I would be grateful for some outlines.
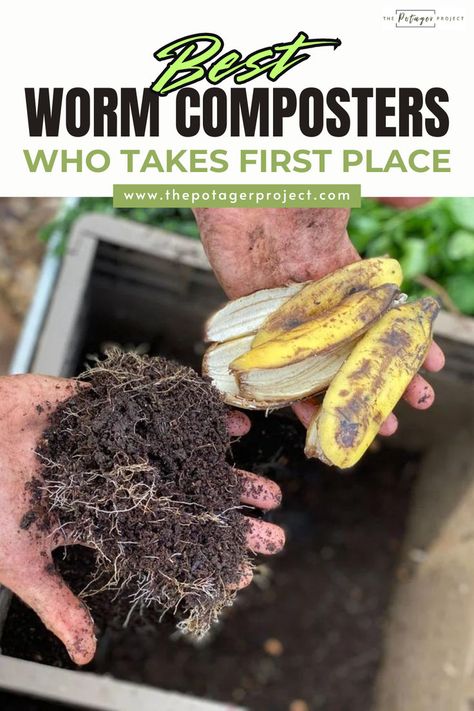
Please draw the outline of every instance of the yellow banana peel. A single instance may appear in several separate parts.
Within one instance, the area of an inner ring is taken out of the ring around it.
[[[395,406],[413,377],[422,365],[431,342],[433,322],[439,310],[439,303],[429,296],[421,299],[392,308],[361,338],[327,389],[322,405],[308,428],[305,451],[308,457],[317,457],[327,463],[343,468],[351,467],[358,461],[373,441],[381,425]]]
[[[255,347],[269,341],[319,315],[323,315],[329,310],[335,307],[348,296],[358,291],[370,289],[390,283],[400,286],[403,277],[401,267],[397,260],[386,257],[378,257],[358,261],[341,268],[317,281],[311,282],[300,289],[298,293],[282,303],[279,308],[268,315],[259,329],[251,346]]]
[[[231,370],[237,374],[254,369],[276,368],[301,361],[310,356],[326,354],[359,338],[377,320],[386,312],[398,294],[398,286],[390,283],[378,287],[359,291],[347,297],[336,306],[297,327],[280,334],[279,337],[254,348],[236,358],[230,365]]]

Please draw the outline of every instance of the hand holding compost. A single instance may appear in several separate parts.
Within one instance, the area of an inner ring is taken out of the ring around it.
[[[248,551],[272,553],[282,548],[284,537],[282,530],[271,524],[241,515],[241,504],[269,509],[279,504],[280,494],[277,485],[231,467],[225,459],[231,435],[244,434],[248,426],[244,416],[229,414],[216,391],[191,370],[160,358],[145,358],[115,350],[82,377],[88,384],[37,376],[16,376],[0,380],[4,426],[0,450],[0,468],[5,474],[5,485],[1,488],[2,535],[0,539],[0,582],[16,593],[40,615],[44,622],[64,643],[72,659],[79,664],[90,662],[95,650],[93,622],[84,604],[75,598],[56,571],[50,554],[59,546],[81,544],[90,547],[95,556],[94,573],[80,597],[106,594],[110,615],[119,615],[121,624],[143,611],[156,623],[162,613],[171,610],[183,630],[199,636],[205,633],[224,606],[232,603],[236,590],[251,581],[252,562]]]

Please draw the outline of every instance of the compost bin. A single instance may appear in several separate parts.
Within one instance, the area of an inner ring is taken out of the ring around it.
[[[438,405],[429,413],[410,413],[402,406],[400,434],[389,443],[378,442],[350,474],[330,470],[318,462],[305,460],[301,451],[305,433],[289,412],[252,415],[253,427],[249,435],[233,447],[235,465],[275,478],[283,489],[284,505],[271,518],[287,529],[287,549],[273,561],[262,561],[253,586],[239,594],[237,602],[207,641],[198,646],[176,637],[169,622],[146,629],[105,630],[90,670],[73,672],[61,646],[47,633],[32,612],[15,599],[8,610],[8,595],[2,597],[4,672],[0,676],[0,688],[90,708],[131,708],[132,700],[146,708],[174,709],[229,708],[231,703],[260,711],[294,711],[304,709],[368,711],[378,676],[379,711],[399,710],[392,670],[407,675],[397,656],[411,641],[400,633],[399,587],[415,580],[429,556],[430,537],[418,530],[426,515],[426,462],[435,448],[443,447],[468,426],[472,415],[473,343],[472,320],[441,315],[437,334],[448,355],[448,370],[434,379],[438,390]],[[198,368],[203,353],[202,328],[204,320],[225,298],[212,273],[200,243],[165,232],[107,216],[87,215],[75,224],[29,367],[32,372],[69,376],[79,373],[89,355],[100,354],[109,343],[171,357]],[[439,507],[437,533],[449,512],[452,519],[459,496],[448,508]],[[394,581],[396,589],[387,642],[383,640]],[[416,525],[411,514],[407,540],[405,534],[414,484]],[[412,600],[403,599],[403,611],[420,602],[415,589]],[[447,674],[448,687],[459,686],[459,675]],[[435,476],[437,495],[443,497],[443,479]],[[466,491],[470,483],[464,475],[459,490]],[[388,648],[386,664],[382,664],[384,645]],[[422,631],[415,642],[422,651]],[[72,566],[77,565],[72,552],[68,558]],[[412,711],[426,707],[404,705]],[[470,446],[462,441],[457,451]],[[431,459],[430,471],[437,470]]]

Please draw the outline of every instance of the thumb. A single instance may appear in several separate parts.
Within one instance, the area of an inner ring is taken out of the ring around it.
[[[96,649],[96,640],[94,632],[94,622],[86,606],[75,596],[55,569],[52,561],[37,572],[28,570],[28,585],[24,578],[17,584],[9,584],[10,589],[38,614],[45,626],[63,642],[73,662],[79,665],[87,664],[92,660]]]

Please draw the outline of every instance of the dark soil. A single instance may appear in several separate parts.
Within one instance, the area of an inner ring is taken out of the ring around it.
[[[140,618],[146,613],[156,623],[161,615],[172,609],[180,629],[201,636],[236,595],[231,590],[248,564],[246,537],[248,525],[238,510],[242,491],[241,479],[227,460],[229,440],[226,424],[226,410],[217,392],[191,369],[163,359],[114,350],[83,377],[90,387],[85,387],[51,414],[48,428],[38,448],[43,481],[35,480],[32,493],[32,510],[19,525],[29,527],[42,506],[53,513],[49,526],[60,525],[64,538],[93,547],[95,558],[92,574],[80,591],[88,599],[102,590],[111,594],[99,597],[109,617],[113,613],[121,624],[127,624],[134,612]]]
[[[235,464],[277,479],[284,492],[283,507],[270,516],[286,528],[287,546],[281,556],[263,559],[254,584],[239,594],[237,601],[203,644],[194,645],[174,635],[172,622],[141,629],[135,627],[119,632],[109,629],[103,634],[92,670],[164,688],[240,704],[254,711],[288,711],[293,700],[304,700],[311,711],[367,711],[371,706],[373,684],[382,653],[382,632],[403,533],[412,483],[417,466],[417,457],[391,448],[370,451],[353,471],[342,473],[303,457],[304,434],[302,426],[282,414],[267,417],[254,413],[252,432],[233,447]],[[25,607],[16,599],[5,628],[4,653],[52,663],[70,664],[60,646]],[[83,559],[84,549],[72,548],[58,564],[76,590],[79,584],[77,555]],[[95,615],[93,598],[89,600]]]

